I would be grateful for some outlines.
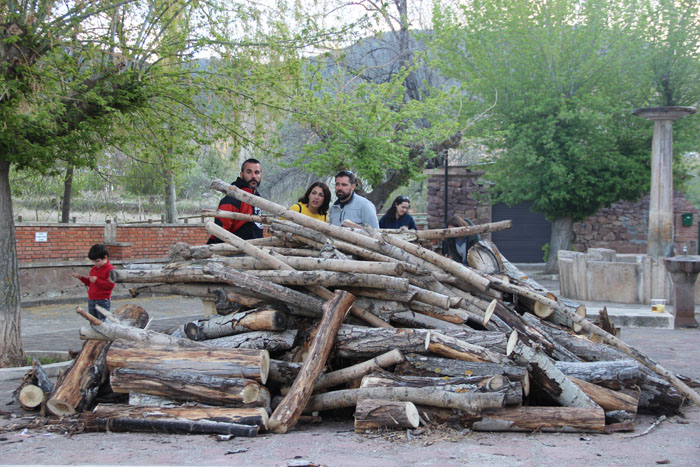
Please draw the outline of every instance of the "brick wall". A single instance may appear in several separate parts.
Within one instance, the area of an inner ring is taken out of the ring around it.
[[[600,210],[596,215],[588,217],[585,221],[573,224],[574,236],[573,247],[578,251],[585,252],[589,248],[606,248],[615,250],[619,253],[646,253],[648,223],[649,195],[636,202],[620,201]],[[477,224],[491,222],[491,211],[489,198],[487,193],[488,183],[480,178],[485,174],[481,171],[472,171],[465,167],[450,167],[448,175],[448,217],[455,214],[470,218]],[[676,254],[682,254],[684,246],[689,254],[698,254],[698,223],[699,211],[679,192],[674,192],[674,229]],[[423,172],[428,176],[427,217],[428,228],[442,228],[444,220],[444,194],[445,190],[444,169],[431,169]],[[691,226],[684,226],[682,220],[683,213],[693,213],[693,221]]]
[[[649,195],[636,202],[620,201],[600,210],[596,215],[588,217],[585,221],[574,224],[574,237],[573,246],[579,251],[585,252],[589,248],[604,248],[613,249],[618,253],[640,253],[645,254],[647,247]],[[698,254],[698,210],[679,192],[674,192],[674,229],[676,254],[681,254],[685,245],[689,254]],[[693,221],[691,226],[683,226],[682,217],[683,213],[693,213]]]
[[[491,206],[487,192],[486,184],[481,178],[483,171],[472,171],[465,167],[449,167],[447,190],[448,198],[448,218],[456,214],[470,219],[476,224],[487,223],[491,221]],[[427,186],[428,191],[427,198],[427,219],[428,229],[444,228],[444,202],[445,184],[444,169],[431,169],[423,172],[428,175]]]
[[[105,241],[105,225],[33,223],[20,223],[15,225],[18,262],[25,263],[84,260],[91,245],[98,243],[106,243],[112,259],[137,259],[166,257],[171,243],[184,242],[192,244],[204,244],[208,236],[203,224],[145,225],[116,225],[116,241]]]

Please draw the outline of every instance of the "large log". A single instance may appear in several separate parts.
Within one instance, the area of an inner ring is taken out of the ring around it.
[[[334,272],[339,272],[401,276],[405,271],[404,264],[397,262],[358,261],[356,260],[343,260],[324,258],[301,257],[287,256],[275,256],[281,261],[298,271],[313,271],[322,270]],[[245,269],[268,270],[272,267],[266,262],[257,258],[245,256],[246,257],[233,257],[227,258],[222,262],[226,265],[235,269]]]
[[[118,417],[133,418],[148,418],[152,417],[195,420],[206,420],[219,421],[244,425],[257,426],[262,430],[267,431],[268,414],[264,408],[197,407],[191,406],[169,407],[128,406],[116,404],[98,404],[93,411],[84,413],[80,418],[97,431],[106,431],[106,419]]]
[[[282,332],[266,331],[255,331],[229,336],[222,337],[205,341],[203,342],[212,347],[236,349],[255,349],[266,350],[270,352],[276,352],[290,349],[294,347],[294,343],[297,335],[297,330],[287,330]]]
[[[337,331],[355,299],[352,295],[343,291],[335,293],[333,299],[329,300],[324,306],[323,318],[316,328],[314,337],[303,365],[289,392],[275,410],[269,421],[269,428],[276,433],[285,433],[296,423],[313,391],[315,381],[321,373],[334,343]]]
[[[225,422],[208,420],[194,420],[182,419],[149,417],[145,418],[135,418],[114,416],[106,419],[101,423],[95,424],[96,427],[103,427],[104,431],[113,432],[135,432],[181,434],[218,434],[248,437],[253,437],[257,435],[258,427],[256,426]]]
[[[356,406],[358,401],[364,399],[381,399],[407,401],[430,406],[457,409],[472,413],[476,413],[489,408],[499,408],[504,406],[505,398],[504,394],[492,393],[464,394],[424,388],[392,387],[390,388],[364,388],[335,391],[312,396],[306,406],[305,411],[308,412],[337,409]]]
[[[519,340],[517,331],[513,331],[508,342],[507,355],[515,357],[529,366],[531,376],[536,385],[564,407],[595,408],[599,407],[593,400],[556,367],[555,363],[543,351],[527,346],[524,342]]]
[[[510,229],[512,224],[512,220],[505,220],[491,223],[460,227],[439,229],[432,229],[420,230],[415,232],[416,238],[420,240],[441,240],[449,238],[456,238],[503,230]]]
[[[605,427],[605,412],[600,408],[556,407],[514,407],[482,412],[480,420],[473,423],[470,427],[475,431],[513,431],[574,432],[603,432]]]
[[[179,295],[189,297],[196,297],[213,300],[219,299],[219,291],[224,294],[225,300],[247,307],[258,307],[266,297],[252,290],[219,283],[198,283],[196,284],[157,284],[141,286],[129,289],[131,296],[136,297],[143,293],[171,295]]]
[[[586,362],[557,362],[555,366],[568,376],[616,390],[627,388],[631,389],[638,388],[639,392],[638,408],[641,412],[673,414],[678,412],[684,400],[683,394],[681,393],[666,380],[634,360],[616,360],[614,361]]]
[[[511,382],[505,377],[501,375],[486,377],[477,376],[467,377],[430,377],[398,375],[385,372],[379,372],[363,376],[361,384],[361,388],[384,387],[400,387],[433,388],[450,392],[463,393],[476,393],[493,392],[505,394],[505,405],[521,405],[523,400],[522,387],[518,382]]]
[[[501,363],[508,361],[505,356],[492,351],[486,348],[466,342],[462,340],[436,332],[431,332],[428,341],[428,350],[433,353],[446,357],[464,361]]]
[[[374,430],[380,428],[418,428],[420,421],[418,412],[414,404],[410,402],[393,401],[372,399],[364,399],[357,402],[354,417],[354,429],[356,433],[363,433],[367,430]]]
[[[110,385],[115,393],[126,393],[135,392],[162,396],[176,401],[197,402],[214,405],[224,405],[234,407],[269,407],[270,397],[269,390],[252,380],[241,378],[228,378],[181,371],[122,368],[115,368],[110,374]]]
[[[106,355],[109,348],[109,342],[90,340],[84,343],[80,353],[69,368],[55,386],[54,391],[47,402],[47,409],[52,413],[58,416],[71,415],[84,410],[92,405],[97,395],[100,385],[107,380]],[[144,327],[148,321],[148,315],[144,309],[136,305],[127,304],[120,307],[114,314],[117,319],[129,327],[134,326]]]
[[[336,350],[341,357],[368,357],[375,356],[393,349],[397,349],[403,352],[425,352],[429,347],[431,330],[425,329],[410,329],[402,328],[392,329],[372,328],[357,326],[343,325],[339,330],[336,343]],[[505,352],[505,337],[501,334],[496,332],[476,331],[465,327],[459,329],[446,329],[440,330],[440,334],[461,340],[469,344],[491,349],[495,352]]]
[[[198,341],[243,333],[251,331],[282,331],[286,328],[287,318],[285,313],[277,309],[268,307],[264,307],[240,312],[224,316],[219,316],[206,320],[199,320],[185,325],[185,332],[188,337],[193,340]]]
[[[311,286],[318,285],[326,287],[357,287],[374,288],[388,290],[396,290],[402,292],[408,291],[410,284],[408,279],[375,273],[336,272],[330,271],[303,271],[281,270],[251,270],[247,273],[258,278],[282,285],[303,286]]]
[[[140,346],[128,341],[115,341],[107,354],[107,365],[110,371],[119,368],[148,369],[158,371],[179,371],[203,374],[222,377],[251,379],[265,384],[269,371],[269,353],[265,350],[239,349],[230,349],[203,347],[186,349],[165,347]]]
[[[425,356],[410,353],[405,355],[406,363],[399,365],[395,371],[400,374],[424,376],[430,376],[435,375],[457,377],[473,376],[490,377],[496,375],[506,376],[511,381],[519,381],[522,386],[524,395],[528,395],[530,386],[528,372],[526,367],[513,364],[500,364],[462,361],[445,358]]]
[[[36,358],[33,358],[32,369],[24,378],[20,386],[14,393],[19,404],[26,410],[36,410],[43,404],[53,391],[54,385],[49,378],[42,366]]]

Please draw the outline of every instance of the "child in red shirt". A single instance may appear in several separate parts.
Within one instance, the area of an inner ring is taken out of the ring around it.
[[[94,265],[90,271],[89,277],[82,276],[76,273],[71,274],[73,277],[77,278],[88,287],[88,312],[99,319],[104,320],[105,316],[96,309],[97,305],[109,311],[111,302],[110,299],[115,284],[109,280],[109,273],[114,268],[109,262],[109,253],[105,246],[101,244],[95,244],[90,249],[88,253],[88,258],[93,261]]]

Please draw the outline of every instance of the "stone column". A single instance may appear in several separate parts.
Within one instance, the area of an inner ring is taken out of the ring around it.
[[[666,106],[668,107],[639,108],[633,111],[634,115],[654,121],[652,148],[651,192],[649,214],[647,255],[655,257],[667,257],[672,255],[673,251],[674,231],[673,214],[672,129],[672,122],[686,115],[695,113],[696,109],[691,107]]]

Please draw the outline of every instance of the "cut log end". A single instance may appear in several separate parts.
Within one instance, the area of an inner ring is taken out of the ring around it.
[[[540,302],[534,302],[534,311],[535,315],[542,319],[546,319],[550,317],[554,313],[554,309]],[[547,297],[550,298],[552,297]]]
[[[260,365],[261,383],[265,385],[269,374],[270,366],[270,359],[268,350],[262,350],[260,358]]]
[[[37,386],[33,384],[26,384],[20,391],[18,397],[18,401],[22,407],[28,410],[33,410],[39,407],[43,401],[45,396],[43,391]]]
[[[518,336],[518,332],[515,330],[513,330],[510,335],[507,342],[506,349],[506,354],[509,358],[511,356],[517,344],[519,339]]]
[[[582,318],[586,319],[586,308],[585,306],[581,304],[576,309],[575,314]],[[574,322],[572,326],[573,330],[575,333],[579,333],[583,330],[583,326],[579,324]]]
[[[485,327],[489,323],[490,319],[494,312],[495,308],[497,304],[497,300],[493,299],[490,303],[484,313],[484,317],[482,323]]]
[[[60,417],[73,415],[77,413],[75,408],[64,402],[52,399],[49,399],[47,403],[47,408],[54,414]]]

